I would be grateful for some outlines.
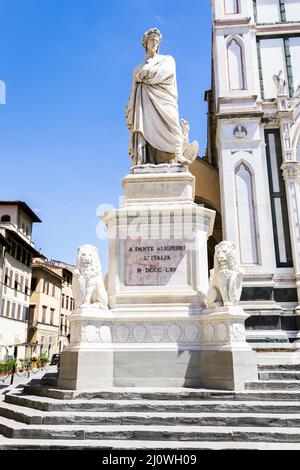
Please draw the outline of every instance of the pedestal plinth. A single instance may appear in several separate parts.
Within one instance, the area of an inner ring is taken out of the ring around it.
[[[184,166],[177,164],[173,165],[147,165],[133,168],[130,174],[123,179],[124,201],[121,207],[105,215],[103,219],[108,228],[110,240],[110,253],[108,289],[109,303],[114,321],[113,327],[114,347],[114,386],[201,386],[200,360],[201,340],[200,315],[204,307],[204,297],[208,288],[207,238],[212,234],[215,213],[194,203],[195,191],[195,179]]]
[[[194,177],[180,164],[136,167],[123,181],[125,197],[121,207],[102,216],[108,228],[110,240],[108,288],[109,311],[102,311],[92,307],[79,309],[71,315],[71,343],[62,354],[58,386],[65,389],[95,390],[105,387],[202,387],[232,390],[243,390],[246,380],[257,380],[257,370],[255,354],[246,342],[244,321],[248,317],[241,308],[234,306],[206,310],[205,299],[208,289],[207,239],[212,234],[215,213],[194,203]]]
[[[246,341],[245,330],[245,321],[249,315],[245,314],[244,310],[238,306],[229,306],[208,310],[201,315],[202,337],[202,350],[201,361],[202,383],[206,388],[241,391],[245,389],[245,383],[248,381],[256,381],[258,378],[256,353]]]
[[[73,390],[95,390],[113,386],[113,353],[111,329],[111,325],[112,317],[110,312],[91,307],[77,310],[70,316],[70,343],[64,350],[61,355],[58,383],[58,388]]]

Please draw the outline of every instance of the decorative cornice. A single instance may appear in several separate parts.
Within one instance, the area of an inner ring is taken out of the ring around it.
[[[218,113],[216,116],[217,119],[234,119],[238,118],[243,119],[250,119],[252,118],[261,119],[264,117],[264,113],[259,111],[249,111],[245,112],[230,112]]]
[[[272,35],[276,35],[284,33],[288,34],[289,33],[300,33],[300,23],[298,22],[296,23],[285,23],[277,24],[279,23],[271,24],[257,25],[256,28],[257,36]]]
[[[226,18],[216,19],[214,22],[215,28],[222,27],[244,26],[250,26],[251,24],[251,18],[249,17],[242,17],[238,18]]]

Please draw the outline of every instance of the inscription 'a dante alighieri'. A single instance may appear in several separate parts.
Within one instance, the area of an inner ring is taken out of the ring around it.
[[[151,285],[158,286],[156,285],[178,284],[186,282],[186,245],[184,240],[145,240],[137,239],[135,240],[127,240],[125,246],[126,254],[125,265],[126,269],[125,278],[125,282],[127,286]]]

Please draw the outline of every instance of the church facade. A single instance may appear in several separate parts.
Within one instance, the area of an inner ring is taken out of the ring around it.
[[[212,63],[212,90],[206,93],[209,108],[208,119],[208,148],[205,163],[198,163],[198,173],[204,165],[211,167],[211,175],[218,173],[221,217],[218,229],[223,239],[235,242],[239,253],[241,265],[245,273],[244,284],[241,304],[251,316],[247,321],[247,340],[261,348],[266,347],[295,348],[300,338],[300,80],[300,2],[296,0],[212,0],[213,28]],[[197,174],[197,162],[192,170]]]

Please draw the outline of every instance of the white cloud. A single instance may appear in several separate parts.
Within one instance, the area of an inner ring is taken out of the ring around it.
[[[155,18],[160,24],[164,24],[164,22],[162,18],[158,15],[156,15]]]

